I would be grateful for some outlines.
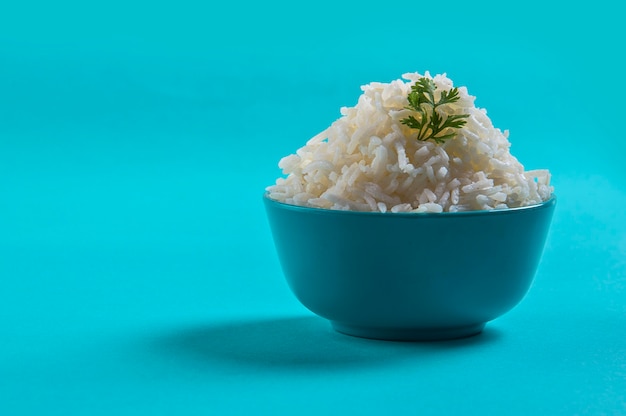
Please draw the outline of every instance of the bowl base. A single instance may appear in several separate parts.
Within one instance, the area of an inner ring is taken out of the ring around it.
[[[473,336],[481,333],[484,328],[485,323],[476,324],[459,327],[429,328],[378,328],[362,327],[331,321],[332,326],[336,331],[347,335],[364,338],[395,341],[442,341]]]

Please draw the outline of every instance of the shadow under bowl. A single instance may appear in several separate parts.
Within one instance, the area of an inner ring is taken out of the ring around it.
[[[263,200],[280,263],[290,288],[300,302],[314,313],[329,320],[337,331],[359,337],[392,340],[440,340],[464,337],[480,333],[486,323],[502,315],[518,304],[529,290],[541,258],[556,203],[556,197],[537,205],[502,210],[449,213],[385,213],[330,210],[296,206],[274,201],[265,193]]]

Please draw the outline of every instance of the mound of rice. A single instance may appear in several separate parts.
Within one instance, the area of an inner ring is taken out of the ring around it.
[[[267,188],[270,198],[287,204],[341,210],[393,212],[450,212],[501,209],[537,204],[549,199],[553,191],[548,170],[524,171],[524,167],[510,152],[509,132],[494,128],[485,110],[474,106],[475,97],[469,95],[465,87],[459,87],[460,98],[456,103],[446,104],[445,112],[449,114],[469,114],[465,126],[457,130],[456,136],[440,144],[416,140],[416,132],[399,121],[413,113],[406,108],[411,87],[423,75],[410,73],[391,83],[374,82],[361,87],[363,92],[355,107],[341,109],[341,117],[328,128],[311,139],[294,154],[285,157],[278,163],[286,177],[277,178],[276,184]],[[442,91],[453,89],[453,83],[445,74],[432,77],[427,71],[424,76],[433,79],[437,88],[435,92],[437,100]]]

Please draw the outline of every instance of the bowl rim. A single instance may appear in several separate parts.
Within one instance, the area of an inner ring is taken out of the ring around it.
[[[306,213],[325,215],[369,216],[374,217],[383,217],[388,218],[392,217],[405,218],[438,218],[455,217],[484,216],[503,215],[520,212],[533,211],[553,207],[556,203],[557,198],[555,194],[552,194],[549,199],[538,204],[502,209],[482,210],[478,210],[454,212],[442,212],[438,213],[432,212],[401,212],[395,213],[388,211],[384,213],[377,211],[367,211],[339,210],[290,204],[270,198],[268,190],[263,193],[263,199],[266,203],[274,205],[282,209]]]

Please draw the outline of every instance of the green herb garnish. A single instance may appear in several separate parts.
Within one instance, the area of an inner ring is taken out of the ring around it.
[[[408,96],[409,106],[405,107],[418,113],[419,119],[412,115],[401,120],[401,123],[406,125],[411,128],[418,130],[417,140],[424,141],[431,139],[440,144],[446,140],[454,137],[456,133],[451,129],[457,129],[465,125],[468,114],[442,114],[441,110],[437,108],[443,105],[456,102],[460,99],[458,89],[454,88],[449,91],[442,91],[439,101],[435,101],[434,93],[437,87],[432,79],[422,77],[411,87],[411,91]]]

